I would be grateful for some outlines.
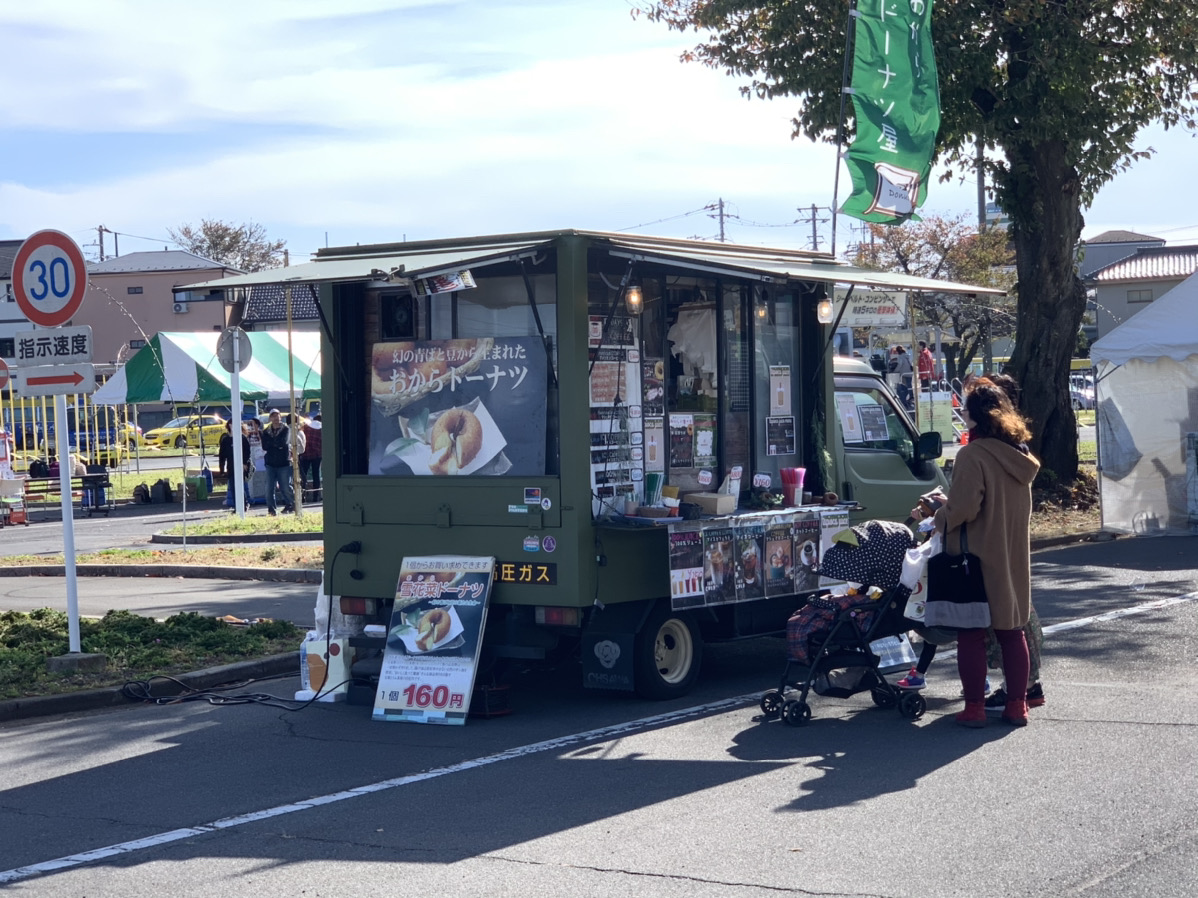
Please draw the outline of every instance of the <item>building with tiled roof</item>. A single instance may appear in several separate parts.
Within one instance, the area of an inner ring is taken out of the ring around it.
[[[261,331],[283,329],[288,325],[286,287],[282,283],[252,286],[240,312],[239,325],[245,329]],[[319,330],[319,317],[313,288],[308,284],[292,287],[290,319],[294,330]]]
[[[1135,252],[1092,272],[1084,281],[1093,292],[1097,336],[1101,337],[1186,279],[1198,269],[1198,245],[1174,246],[1159,245],[1138,248]]]
[[[1079,254],[1079,274],[1084,281],[1094,272],[1122,259],[1134,255],[1140,248],[1165,246],[1164,239],[1125,230],[1108,230],[1082,243]]]

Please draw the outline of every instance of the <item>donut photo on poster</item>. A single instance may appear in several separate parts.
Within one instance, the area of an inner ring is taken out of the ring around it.
[[[391,476],[511,475],[522,476],[545,474],[546,356],[538,338],[516,337],[384,342],[375,343],[371,355],[370,473]]]

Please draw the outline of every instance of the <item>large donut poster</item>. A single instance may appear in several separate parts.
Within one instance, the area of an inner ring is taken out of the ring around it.
[[[458,556],[404,557],[401,567],[373,713],[375,720],[399,720],[425,723],[464,724],[468,714],[491,589],[495,559],[490,557]]]
[[[371,411],[369,473],[392,476],[479,475],[539,476],[545,473],[546,441],[546,352],[538,337],[498,337],[375,343],[371,355]]]

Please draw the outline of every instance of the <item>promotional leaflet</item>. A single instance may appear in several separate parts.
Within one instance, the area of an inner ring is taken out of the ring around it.
[[[820,586],[819,566],[820,560],[820,514],[816,512],[804,512],[796,515],[794,529],[795,551],[795,586],[797,592],[817,591]]]
[[[735,602],[737,597],[736,583],[735,539],[732,526],[719,526],[703,530],[704,552],[704,588],[705,604],[711,605]]]
[[[738,600],[748,600],[765,597],[764,545],[765,523],[758,517],[740,522],[734,529],[736,537],[736,583]]]
[[[704,605],[704,549],[701,525],[695,523],[684,525],[671,525],[669,537],[671,593],[672,609],[677,610]]]
[[[794,540],[793,536],[794,514],[772,516],[765,528],[764,549],[767,561],[765,587],[767,596],[788,595],[795,592],[794,567]]]
[[[850,526],[848,509],[829,509],[821,513],[819,525],[819,538],[820,558],[832,546],[833,538],[841,531],[846,529]],[[820,585],[829,585],[840,581],[820,576]]]
[[[463,556],[404,557],[399,576],[372,719],[460,725],[465,723],[473,689],[495,567],[495,558]]]

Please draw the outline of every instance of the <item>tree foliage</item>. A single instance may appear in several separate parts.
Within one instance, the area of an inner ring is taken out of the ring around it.
[[[910,222],[900,228],[870,224],[870,242],[860,244],[856,249],[855,262],[865,267],[1011,290],[1014,286],[1013,255],[1005,228],[991,227],[979,231],[962,218],[930,217],[918,222]],[[947,333],[942,345],[945,352],[949,376],[959,376],[975,358],[985,340],[1013,336],[1015,328],[1014,301],[1008,297],[920,292],[911,295],[914,325],[938,327]]]
[[[1076,272],[1075,251],[1083,225],[1082,212],[1103,184],[1151,151],[1135,149],[1136,135],[1151,122],[1195,128],[1198,111],[1198,6],[1190,0],[934,0],[933,25],[941,98],[941,126],[936,151],[951,173],[972,168],[979,141],[989,150],[983,163],[995,196],[1011,219],[1018,278],[1017,343],[1011,366],[1023,385],[1023,408],[1033,423],[1033,448],[1060,478],[1073,478],[1077,469],[1076,430],[1068,393],[1068,366],[1085,306],[1085,294]],[[640,5],[639,12],[674,29],[707,34],[707,39],[683,56],[749,80],[742,90],[762,98],[797,97],[801,105],[793,121],[794,135],[835,141],[839,122],[849,0],[657,0]],[[846,135],[853,132],[851,104],[846,104]]]
[[[263,225],[252,222],[238,225],[217,220],[202,219],[198,228],[186,223],[176,229],[167,228],[172,241],[185,250],[244,272],[253,272],[278,267],[283,264],[286,242],[282,240],[270,240]]]

